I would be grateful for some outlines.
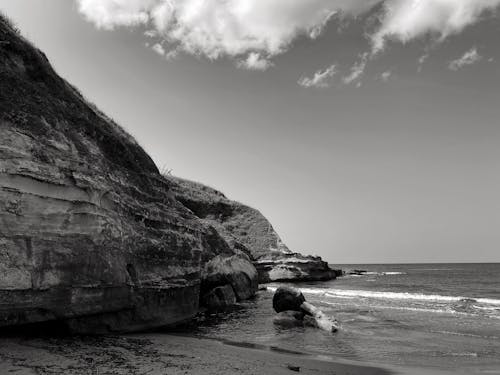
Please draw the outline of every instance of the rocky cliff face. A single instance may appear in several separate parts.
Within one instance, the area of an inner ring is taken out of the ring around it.
[[[257,210],[226,198],[221,192],[201,184],[173,177],[168,178],[175,184],[172,191],[178,200],[205,223],[215,228],[232,248],[245,254],[252,260],[258,272],[260,283],[276,281],[315,281],[335,279],[336,275],[320,257],[307,256],[290,251],[277,234],[268,220]]]
[[[0,19],[0,288],[0,327],[53,320],[63,321],[75,331],[88,332],[135,330],[173,324],[191,317],[198,311],[201,295],[216,287],[230,285],[239,299],[251,297],[256,291],[256,270],[245,256],[236,254],[214,228],[201,221],[175,197],[172,191],[175,184],[163,178],[150,158],[129,135],[83,99],[79,93],[53,71],[45,56],[12,30],[5,21]],[[226,258],[240,267],[229,269],[223,267]]]
[[[276,280],[317,280],[333,278],[334,274],[321,259],[294,254],[284,245],[269,223],[258,211],[227,199],[219,192],[195,183],[160,175],[152,160],[136,142],[117,125],[85,100],[74,88],[56,74],[43,54],[14,31],[0,15],[0,327],[57,320],[77,332],[131,331],[174,324],[190,318],[199,311],[200,303],[215,309],[252,297],[257,289],[258,278],[264,282]]]

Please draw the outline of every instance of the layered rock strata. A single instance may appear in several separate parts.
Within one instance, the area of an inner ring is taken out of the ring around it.
[[[76,332],[91,333],[140,330],[175,324],[190,318],[199,311],[200,304],[217,309],[253,297],[260,282],[318,280],[334,279],[335,273],[319,258],[292,253],[282,242],[268,221],[259,211],[227,199],[222,193],[197,183],[161,175],[151,159],[132,137],[85,99],[77,90],[56,74],[44,54],[22,38],[0,15],[0,327],[52,321],[59,321]]]
[[[180,202],[204,222],[214,227],[234,250],[244,253],[252,260],[258,272],[259,282],[264,283],[276,281],[321,281],[335,279],[337,274],[320,257],[308,256],[290,251],[273,228],[271,224],[258,210],[228,199],[224,194],[216,190],[198,183],[173,177],[168,178],[177,184],[172,192]]]
[[[62,321],[77,332],[131,331],[173,324],[190,318],[199,310],[200,291],[209,292],[211,287],[230,285],[240,299],[252,297],[257,287],[256,270],[245,257],[234,261],[239,269],[226,270],[216,282],[212,274],[205,277],[205,270],[213,270],[211,264],[237,255],[213,227],[203,222],[175,198],[173,192],[175,183],[162,177],[151,159],[130,135],[91,105],[72,87],[55,73],[44,54],[32,46],[1,19],[0,26],[0,213],[0,327],[56,320]]]

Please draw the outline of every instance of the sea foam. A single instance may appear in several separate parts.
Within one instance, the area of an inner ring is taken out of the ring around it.
[[[448,303],[469,301],[479,303],[485,305],[491,305],[500,306],[500,299],[482,298],[469,298],[461,296],[456,296],[438,295],[414,293],[398,292],[358,290],[338,289],[312,288],[301,288],[301,290],[304,294],[317,295],[322,295],[335,298],[353,298],[357,297],[362,298],[385,299],[396,300],[406,300],[427,301]],[[268,287],[268,291],[275,291],[277,287]]]

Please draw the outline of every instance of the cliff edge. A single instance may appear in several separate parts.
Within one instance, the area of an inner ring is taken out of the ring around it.
[[[319,257],[303,255],[292,251],[285,245],[268,220],[257,210],[235,201],[230,200],[222,193],[216,190],[198,183],[174,177],[167,177],[175,183],[172,190],[178,200],[202,221],[215,228],[218,232],[235,251],[243,252],[251,259],[259,274],[259,282],[264,283],[276,281],[321,281],[335,279],[336,273]]]

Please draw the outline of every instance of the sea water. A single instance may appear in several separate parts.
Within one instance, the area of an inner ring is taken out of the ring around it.
[[[377,265],[332,265],[336,268],[367,270],[363,276],[349,275],[333,281],[295,284],[304,294],[307,300],[340,321],[341,329],[338,333],[332,334],[309,328],[282,329],[273,325],[272,292],[282,284],[267,284],[267,290],[259,292],[255,300],[243,303],[240,308],[231,313],[211,316],[197,328],[197,334],[226,340],[250,343],[313,354],[381,364],[447,370],[468,374],[493,373],[500,374],[500,264],[383,264]]]

